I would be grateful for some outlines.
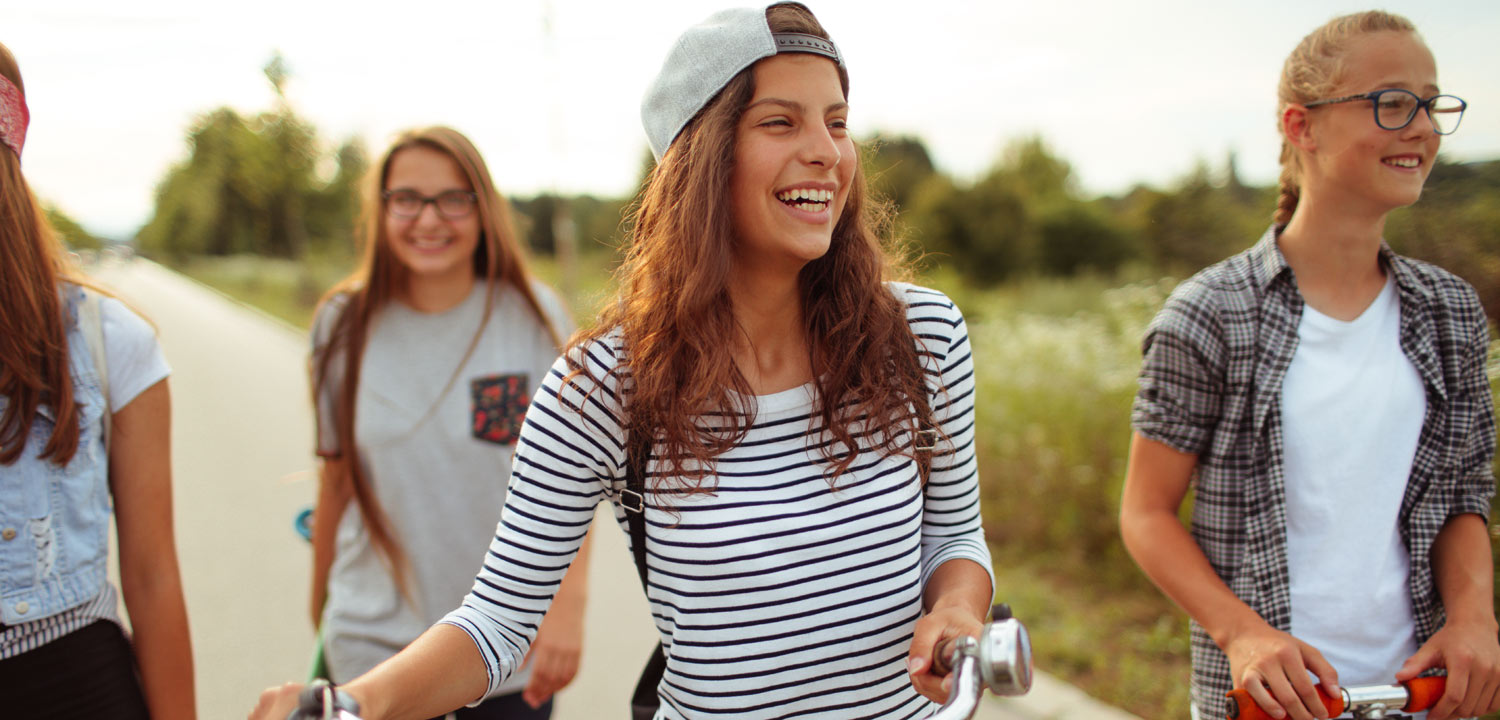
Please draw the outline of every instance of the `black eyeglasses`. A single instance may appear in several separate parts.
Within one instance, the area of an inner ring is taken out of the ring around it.
[[[1442,94],[1421,100],[1415,93],[1402,89],[1385,89],[1367,93],[1305,103],[1304,107],[1311,108],[1323,105],[1368,100],[1372,102],[1376,124],[1384,130],[1399,130],[1409,126],[1419,110],[1425,109],[1436,133],[1446,135],[1453,133],[1459,125],[1467,105],[1465,101],[1455,96]]]
[[[418,217],[429,203],[433,204],[438,214],[445,219],[454,220],[465,218],[471,214],[477,202],[477,194],[471,191],[449,190],[430,197],[409,189],[384,190],[381,195],[386,204],[388,212],[393,216],[404,219],[410,219]]]

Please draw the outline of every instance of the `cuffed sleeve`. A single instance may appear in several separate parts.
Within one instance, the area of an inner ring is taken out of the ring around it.
[[[1225,341],[1210,288],[1201,282],[1189,281],[1179,287],[1166,302],[1149,327],[1143,341],[1143,362],[1139,377],[1139,387],[1132,410],[1132,427],[1143,436],[1165,444],[1181,452],[1197,455],[1203,452],[1222,413],[1224,387]]]

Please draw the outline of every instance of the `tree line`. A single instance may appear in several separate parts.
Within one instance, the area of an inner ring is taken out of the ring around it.
[[[868,138],[862,145],[872,188],[894,208],[895,231],[925,268],[946,267],[978,287],[1026,277],[1125,272],[1185,275],[1250,246],[1267,228],[1275,202],[1275,189],[1242,184],[1231,157],[1225,168],[1198,167],[1166,189],[1140,185],[1119,196],[1090,197],[1081,191],[1073,168],[1038,136],[1012,141],[988,171],[970,183],[957,180],[936,167],[921,139],[908,136]],[[289,106],[281,90],[288,72],[278,55],[263,69],[277,94],[274,108],[247,117],[226,106],[203,114],[187,129],[187,157],[169,169],[156,188],[154,213],[135,239],[141,252],[173,259],[205,255],[253,254],[282,258],[350,255],[359,181],[369,168],[369,154],[357,139],[330,144]],[[1385,236],[1396,250],[1452,269],[1478,288],[1491,318],[1500,318],[1500,184],[1500,161],[1456,165],[1440,159],[1433,169],[1421,203],[1391,215]],[[544,195],[512,199],[527,242],[541,254],[557,250],[559,228],[572,229],[580,252],[617,247],[631,198]],[[648,155],[641,176],[651,168]]]
[[[1012,141],[989,172],[970,184],[960,185],[934,167],[922,143],[917,138],[899,137],[875,142],[870,163],[873,185],[898,206],[901,228],[930,264],[947,265],[977,284],[991,284],[1019,277],[1068,276],[1083,272],[1112,273],[1131,266],[1181,277],[1247,248],[1267,230],[1277,200],[1275,188],[1246,186],[1238,178],[1233,157],[1219,171],[1202,164],[1166,190],[1140,185],[1117,197],[1087,197],[1081,193],[1069,164],[1050,150],[1039,136]],[[1391,214],[1384,236],[1395,251],[1437,264],[1463,277],[1476,288],[1491,319],[1500,318],[1500,161],[1457,164],[1438,158],[1419,203]]]

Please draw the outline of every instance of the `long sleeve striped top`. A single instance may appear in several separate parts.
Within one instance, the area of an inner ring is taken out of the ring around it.
[[[809,386],[755,398],[756,415],[743,441],[717,458],[712,493],[673,498],[666,509],[646,494],[648,597],[669,663],[659,691],[662,718],[924,718],[934,707],[912,689],[904,664],[926,581],[942,562],[968,559],[991,571],[981,526],[974,440],[974,378],[967,329],[959,309],[941,292],[909,285],[891,286],[907,302],[907,314],[928,370],[933,415],[947,437],[933,457],[929,482],[923,487],[914,460],[864,448],[832,490],[824,474],[814,402]],[[562,383],[567,367],[561,358],[533,400],[520,435],[509,494],[483,567],[464,604],[442,620],[469,633],[486,663],[491,689],[516,670],[559,583],[587,531],[597,502],[624,487],[625,445],[613,379],[593,393],[586,379]],[[571,352],[588,364],[590,378],[603,378],[622,358],[617,334]],[[615,502],[615,518],[625,527],[624,511]]]

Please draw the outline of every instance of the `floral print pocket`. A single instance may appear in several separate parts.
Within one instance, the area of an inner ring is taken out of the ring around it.
[[[528,383],[526,374],[502,374],[475,378],[470,381],[471,399],[471,431],[475,438],[501,445],[515,444],[529,402]]]

